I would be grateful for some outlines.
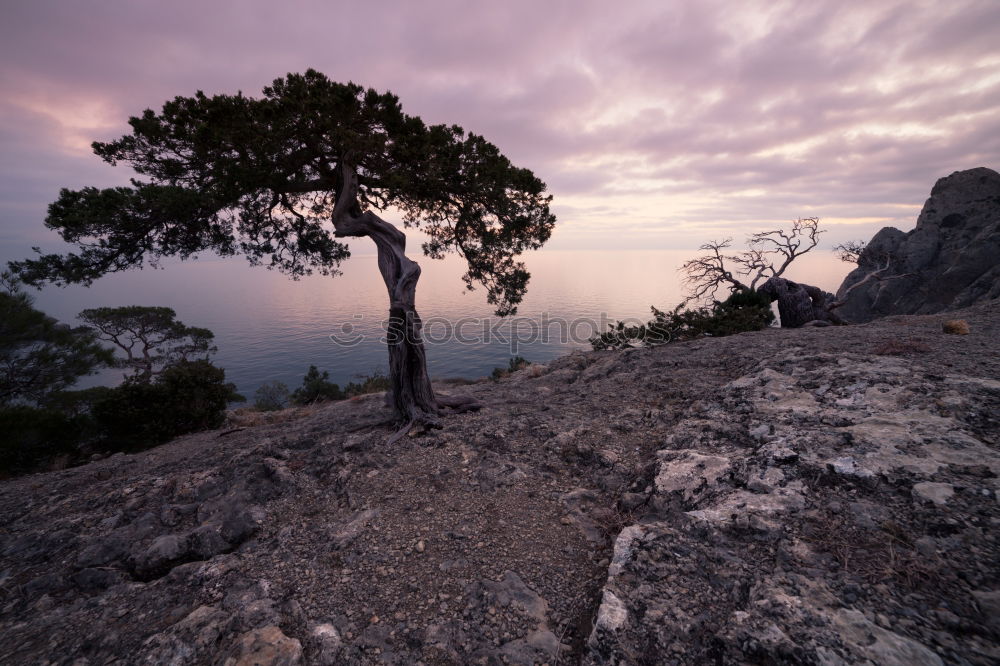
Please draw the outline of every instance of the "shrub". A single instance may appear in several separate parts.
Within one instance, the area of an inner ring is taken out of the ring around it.
[[[0,408],[0,431],[3,435],[0,439],[0,473],[3,477],[45,469],[59,456],[77,456],[80,441],[87,430],[84,423],[87,417],[72,417],[53,409],[17,405]]]
[[[113,450],[134,451],[152,447],[182,434],[220,426],[224,422],[226,406],[231,402],[245,399],[235,392],[235,385],[225,382],[225,371],[206,360],[180,362],[168,367],[150,384],[132,377],[93,404],[91,412],[101,430],[102,445]]]
[[[272,381],[263,383],[255,392],[254,408],[259,411],[275,411],[283,409],[288,406],[290,399],[290,393],[288,387],[283,383],[279,381]]]
[[[641,345],[650,346],[675,341],[692,339],[704,336],[720,337],[742,332],[758,330],[768,327],[775,319],[770,307],[770,300],[767,296],[751,291],[739,291],[732,294],[726,301],[716,302],[710,307],[683,309],[679,306],[668,314],[652,306],[653,319],[643,325],[629,326],[620,321],[610,326],[608,331],[589,339],[594,350],[623,349]]]
[[[510,359],[509,360],[507,368],[495,367],[491,374],[491,379],[498,382],[500,379],[531,365],[532,362],[520,356],[515,356]]]
[[[349,382],[343,391],[347,397],[354,397],[360,395],[388,391],[391,389],[391,378],[379,370],[374,370],[368,375],[359,375],[360,382]]]
[[[329,382],[329,375],[328,371],[319,372],[315,365],[311,365],[304,377],[302,386],[291,394],[291,401],[297,405],[303,405],[330,400],[341,400],[347,397],[337,384]]]

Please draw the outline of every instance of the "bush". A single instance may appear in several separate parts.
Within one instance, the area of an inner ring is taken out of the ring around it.
[[[259,387],[255,393],[254,407],[259,411],[277,411],[283,409],[288,406],[290,399],[290,393],[288,387],[283,383],[279,381],[271,381],[263,384]]]
[[[650,346],[675,341],[692,339],[704,336],[720,337],[747,331],[760,330],[769,326],[774,320],[769,297],[752,291],[739,291],[732,294],[726,301],[716,302],[710,307],[681,310],[680,306],[668,314],[652,306],[653,319],[643,325],[629,326],[620,321],[610,326],[609,331],[589,339],[594,350],[630,348],[639,345]]]
[[[304,377],[302,386],[291,394],[291,401],[297,405],[303,405],[330,400],[341,400],[347,397],[337,384],[329,382],[329,375],[328,371],[319,372],[315,365],[311,365]]]
[[[132,377],[92,405],[91,412],[101,431],[101,445],[112,450],[137,451],[157,445],[182,434],[217,427],[223,424],[227,404],[245,399],[235,392],[235,386],[224,381],[226,373],[206,360],[180,362],[168,367],[150,384]]]
[[[83,433],[89,430],[84,423],[87,417],[72,417],[53,409],[19,405],[0,408],[0,431],[3,435],[0,439],[0,477],[47,469],[59,457],[76,458]]]
[[[497,381],[532,364],[531,362],[520,356],[514,356],[509,360],[507,368],[495,367],[491,374],[491,379]]]
[[[349,382],[343,391],[347,397],[354,397],[360,395],[388,391],[391,389],[391,378],[379,370],[375,370],[369,375],[359,375],[360,382]]]

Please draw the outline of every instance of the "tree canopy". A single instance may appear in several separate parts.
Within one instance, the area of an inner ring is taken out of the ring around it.
[[[189,257],[206,250],[223,255],[244,254],[253,262],[299,276],[315,271],[334,275],[350,251],[337,237],[369,235],[330,226],[338,200],[354,218],[368,210],[401,210],[405,226],[420,227],[429,237],[423,252],[434,259],[455,251],[467,260],[466,285],[482,284],[499,315],[514,313],[526,289],[528,274],[516,255],[540,247],[549,237],[555,221],[543,183],[530,170],[515,167],[492,143],[457,126],[429,125],[402,112],[397,96],[350,83],[340,84],[311,69],[276,80],[258,98],[236,95],[178,97],[129,120],[132,132],[112,142],[92,144],[96,153],[110,164],[127,163],[137,174],[129,187],[64,189],[49,209],[46,225],[80,248],[79,253],[46,255],[12,264],[26,282],[89,283],[105,274],[157,262],[163,256]]]
[[[148,381],[167,367],[183,361],[193,361],[196,357],[205,360],[218,349],[211,343],[215,335],[208,329],[188,326],[177,320],[175,311],[167,307],[145,306],[125,306],[113,308],[105,307],[84,310],[77,316],[83,321],[102,339],[113,344],[125,353],[125,357],[117,359],[116,366],[133,370],[135,377]]]
[[[0,276],[0,405],[16,402],[44,402],[49,396],[74,384],[77,379],[111,363],[112,352],[102,347],[93,332],[85,328],[72,328],[34,308],[32,300],[9,274],[3,272]]]

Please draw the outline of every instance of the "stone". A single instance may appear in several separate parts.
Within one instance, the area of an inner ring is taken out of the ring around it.
[[[272,625],[244,633],[236,640],[235,644],[228,657],[222,662],[224,666],[295,666],[302,663],[302,649],[299,641],[288,637],[276,626]]]
[[[986,624],[993,628],[994,631],[1000,632],[1000,589],[996,590],[981,590],[972,592],[972,595],[980,609],[982,616],[986,621]]]
[[[623,628],[627,621],[628,617],[628,611],[623,601],[611,590],[605,589],[603,593],[601,605],[599,607],[594,629],[595,633],[599,631],[611,632],[615,632]]]
[[[231,545],[222,536],[219,527],[215,525],[204,525],[190,532],[188,537],[192,553],[200,559],[209,559],[214,555],[226,552],[231,549]]]
[[[345,548],[359,536],[367,527],[370,522],[376,518],[378,514],[378,510],[374,509],[369,509],[357,513],[330,537],[333,549],[338,550]]]
[[[832,619],[839,632],[840,637],[848,649],[873,663],[888,666],[943,666],[942,660],[931,650],[921,643],[883,628],[871,622],[859,611],[851,609],[840,609],[833,614]]]
[[[707,455],[688,450],[676,452],[663,452],[663,460],[660,464],[659,471],[654,482],[656,493],[661,496],[678,495],[685,504],[691,504],[713,487],[717,486],[719,481],[730,473],[731,465],[729,459],[721,456]]]
[[[122,558],[126,552],[126,546],[122,539],[116,536],[96,540],[86,547],[78,554],[76,561],[78,566],[86,568],[106,565]]]
[[[157,538],[140,554],[134,558],[134,568],[137,574],[144,577],[158,574],[187,557],[190,551],[186,537],[176,534],[167,534]]]
[[[845,456],[836,459],[828,463],[829,468],[836,473],[851,476],[855,476],[863,478],[873,477],[873,472],[857,464],[857,462],[853,457]]]
[[[866,322],[881,316],[904,314],[928,314],[970,306],[978,302],[1000,297],[1000,185],[1000,173],[981,167],[954,173],[937,181],[917,220],[916,227],[907,233],[887,226],[875,235],[860,254],[857,268],[847,276],[838,291],[838,297],[847,301],[836,311],[850,322]],[[887,256],[890,268],[877,279],[858,286],[868,275],[885,264]]]
[[[105,568],[86,568],[72,575],[73,582],[85,593],[94,593],[108,588],[123,581],[126,576],[120,571],[115,569]]]
[[[912,490],[914,498],[920,501],[931,502],[937,505],[945,505],[950,498],[954,495],[954,488],[951,484],[935,482],[922,482],[914,485]]]
[[[601,464],[607,467],[614,467],[620,461],[620,456],[614,451],[610,449],[602,449],[597,452],[597,457]]]

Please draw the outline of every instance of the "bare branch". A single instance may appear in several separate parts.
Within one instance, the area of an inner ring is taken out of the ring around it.
[[[830,311],[845,305],[848,300],[849,295],[858,288],[871,282],[904,278],[913,276],[914,274],[910,273],[888,276],[884,276],[891,266],[894,258],[890,253],[882,253],[879,258],[880,260],[880,267],[875,270],[870,272],[861,280],[847,288],[841,296],[827,305],[827,310]],[[850,246],[855,248],[859,242],[850,242],[837,247],[836,249],[844,253],[849,252],[851,249],[841,249]]]
[[[772,277],[780,277],[794,260],[817,246],[820,234],[825,232],[818,229],[819,219],[814,217],[794,219],[791,229],[787,232],[780,229],[752,234],[748,241],[748,246],[763,256],[774,255],[781,258],[781,263],[776,269],[772,262],[766,261],[767,265],[759,269],[751,282],[751,288],[755,288],[761,279]]]
[[[733,290],[744,290],[748,287],[742,283],[727,266],[727,261],[739,265],[739,257],[723,255],[722,251],[732,245],[732,239],[726,239],[722,241],[713,241],[702,245],[699,249],[709,253],[688,261],[680,269],[686,273],[684,281],[689,287],[690,292],[686,301],[701,301],[713,298],[718,289],[727,286]]]
[[[794,260],[817,246],[820,234],[818,217],[794,219],[789,230],[779,229],[751,234],[748,239],[746,251],[732,255],[725,255],[721,252],[732,245],[731,239],[708,243],[698,248],[709,253],[686,262],[681,268],[687,274],[684,280],[689,289],[688,301],[709,300],[722,287],[728,287],[733,290],[755,290],[766,279],[781,276]],[[781,262],[775,267],[776,260]]]
[[[851,240],[833,247],[833,250],[843,262],[858,264],[862,252],[866,246],[865,242],[860,240]]]

